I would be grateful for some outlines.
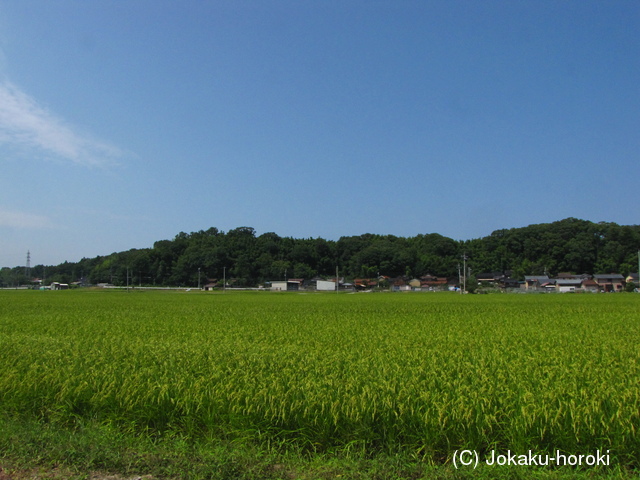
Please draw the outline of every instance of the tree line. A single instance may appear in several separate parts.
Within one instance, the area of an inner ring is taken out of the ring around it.
[[[521,279],[526,275],[556,274],[560,272],[585,273],[622,273],[638,272],[638,252],[640,248],[640,226],[624,226],[607,222],[594,223],[572,217],[552,223],[531,225],[526,227],[498,230],[483,238],[459,241],[435,233],[406,237],[371,234],[342,237],[336,241],[319,238],[299,239],[281,236],[271,232],[258,235],[252,227],[241,227],[225,232],[213,228],[190,233],[181,232],[172,239],[156,241],[151,249],[134,249],[52,266],[37,265],[26,272],[25,267],[3,268],[0,274],[0,284],[5,287],[29,283],[34,276],[47,282],[98,284],[161,286],[195,286],[225,279],[237,286],[255,286],[267,281],[295,278],[334,277],[337,267],[342,278],[374,278],[380,275],[391,277],[419,277],[429,274],[441,277],[457,278],[463,255],[473,272],[509,272],[512,278]]]

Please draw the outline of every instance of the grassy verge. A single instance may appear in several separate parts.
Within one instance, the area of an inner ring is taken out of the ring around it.
[[[604,468],[503,467],[481,466],[477,469],[456,469],[451,465],[432,466],[408,454],[368,456],[352,452],[342,451],[318,453],[301,452],[289,445],[262,445],[247,441],[236,441],[216,439],[194,439],[168,434],[162,437],[137,436],[125,434],[109,425],[79,419],[75,424],[65,426],[28,419],[4,416],[0,421],[0,479],[74,479],[113,480],[129,478],[158,479],[262,479],[266,480],[297,479],[352,479],[356,480],[429,479],[444,480],[480,478],[493,479],[523,479],[558,480],[573,479],[624,480],[638,477],[636,472],[614,465]]]

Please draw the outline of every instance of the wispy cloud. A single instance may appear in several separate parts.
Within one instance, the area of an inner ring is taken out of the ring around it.
[[[38,102],[9,81],[0,81],[0,145],[6,145],[33,153],[38,152],[47,157],[51,157],[84,166],[107,166],[116,164],[125,153],[114,146],[79,133],[65,122],[38,104]]]
[[[37,215],[23,212],[11,211],[0,209],[0,227],[7,227],[17,229],[45,229],[54,228],[54,225],[50,218],[41,215]]]

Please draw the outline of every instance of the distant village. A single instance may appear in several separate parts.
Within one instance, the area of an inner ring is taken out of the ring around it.
[[[318,277],[308,280],[299,278],[267,282],[256,289],[238,286],[235,278],[224,279],[208,279],[205,284],[196,288],[205,291],[224,290],[303,291],[345,291],[350,292],[379,291],[408,292],[463,291],[484,293],[493,291],[512,292],[546,292],[569,293],[587,292],[592,293],[604,293],[630,291],[638,291],[639,277],[637,273],[632,273],[625,277],[618,273],[602,274],[582,274],[560,273],[554,277],[543,275],[525,276],[523,280],[512,279],[509,272],[484,272],[467,278],[461,277],[451,278],[426,275],[419,278],[381,276],[376,278],[357,278],[350,281],[343,277],[326,279]],[[64,290],[83,287],[149,289],[171,289],[171,287],[153,287],[138,285],[117,286],[107,283],[100,283],[93,286],[82,280],[68,284],[56,282],[46,285],[38,278],[33,278],[31,284],[14,288],[49,290]],[[180,289],[197,290],[194,288],[180,287]]]
[[[473,290],[497,290],[513,292],[556,292],[561,293],[580,292],[603,293],[624,291],[628,284],[634,288],[639,284],[638,273],[632,273],[626,277],[617,273],[597,275],[561,273],[552,278],[547,275],[525,276],[522,282],[510,277],[509,273],[495,272],[488,272],[469,277],[467,281],[478,283],[473,285]],[[467,284],[464,278],[449,278],[426,275],[419,278],[408,278],[404,277],[392,278],[384,276],[371,279],[356,278],[351,283],[341,279],[337,281],[339,290],[356,291],[388,290],[398,292],[407,291],[461,291],[461,289],[471,290],[472,285]],[[264,288],[279,291],[292,291],[305,290],[336,291],[336,278],[328,280],[316,278],[308,281],[301,279],[289,279],[285,281],[275,281],[267,283]],[[215,288],[216,284],[210,284],[205,288]]]

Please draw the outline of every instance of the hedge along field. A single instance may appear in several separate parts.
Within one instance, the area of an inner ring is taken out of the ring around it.
[[[71,425],[78,419],[97,419],[132,433],[153,436],[171,432],[194,437],[254,441],[277,448],[292,445],[313,451],[352,451],[361,454],[404,452],[436,464],[450,461],[454,451],[462,447],[486,451],[491,449],[578,454],[609,450],[613,464],[638,467],[640,408],[640,296],[629,294],[573,295],[503,295],[461,296],[453,294],[326,294],[76,291],[50,292],[1,291],[0,296],[0,413]]]

